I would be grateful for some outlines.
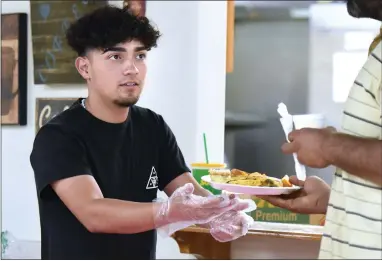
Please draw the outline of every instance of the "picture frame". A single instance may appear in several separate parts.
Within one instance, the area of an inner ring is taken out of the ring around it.
[[[78,100],[78,98],[50,98],[46,97],[48,98],[36,98],[35,115],[35,132],[37,133],[40,129],[40,128],[57,115],[62,112],[69,108],[74,102]]]
[[[141,16],[145,16],[146,14],[146,0],[124,0],[123,5],[124,7],[128,7],[128,8],[134,15]]]
[[[71,24],[85,15],[94,11],[97,9],[108,5],[108,1],[104,0],[73,0],[69,1],[65,0],[38,0],[34,0],[30,2],[31,37],[33,53],[33,64],[34,84],[43,84],[53,88],[64,85],[69,85],[84,84],[85,81],[74,66],[74,62],[78,55],[68,44],[66,38],[66,33]]]
[[[234,42],[235,22],[235,2],[236,1],[232,0],[231,1],[227,1],[227,37],[226,58],[226,73],[232,73],[234,69]]]
[[[1,106],[1,125],[18,125],[22,126],[27,124],[27,80],[28,76],[27,71],[27,13],[12,13],[10,14],[2,14],[1,17],[2,24],[1,25]]]

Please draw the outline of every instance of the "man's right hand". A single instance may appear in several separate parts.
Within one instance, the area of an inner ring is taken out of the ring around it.
[[[238,207],[239,202],[237,198],[233,196],[232,197],[224,196],[214,196],[204,197],[193,194],[194,188],[192,184],[188,183],[176,190],[167,201],[157,204],[154,209],[155,213],[155,223],[159,226],[180,222],[196,224],[204,224],[209,222],[224,213]],[[243,203],[247,205],[242,207],[244,208],[248,207],[248,203]]]
[[[267,201],[273,205],[282,208],[287,209],[295,213],[310,214],[325,214],[327,210],[330,193],[330,186],[321,179],[315,176],[308,177],[305,181],[306,182],[298,180],[296,176],[290,176],[290,182],[295,185],[302,187],[301,189],[288,195],[274,196],[256,196],[259,198],[263,199]]]

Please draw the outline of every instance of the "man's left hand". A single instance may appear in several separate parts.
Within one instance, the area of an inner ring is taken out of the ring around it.
[[[227,212],[219,216],[210,222],[209,223],[198,225],[210,230],[210,234],[219,242],[225,242],[232,241],[247,234],[250,225],[254,222],[253,218],[246,214],[243,210],[248,208],[249,206],[248,202],[239,202],[234,209]]]
[[[247,234],[250,225],[254,222],[253,218],[248,215],[242,211],[238,211],[232,210],[223,214],[215,219],[209,223],[210,229],[210,233],[217,241],[221,242],[225,242],[232,241]]]
[[[316,168],[324,168],[330,165],[330,161],[326,158],[322,148],[326,142],[331,136],[335,132],[335,128],[330,127],[322,129],[308,128],[304,128],[299,130],[295,130],[288,134],[288,138],[290,142],[283,144],[282,148],[281,148],[284,153],[289,154],[296,153],[298,159],[301,164],[311,167]]]

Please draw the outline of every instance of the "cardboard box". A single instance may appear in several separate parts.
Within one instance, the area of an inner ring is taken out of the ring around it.
[[[254,219],[256,221],[270,222],[283,223],[306,224],[313,225],[324,225],[325,221],[325,215],[317,214],[313,214],[309,215],[305,214],[299,214],[291,212],[291,211],[276,207],[264,200],[257,198],[253,196],[244,195],[240,195],[239,197],[248,199],[249,198],[253,199],[257,205],[257,209],[251,212],[250,214]]]

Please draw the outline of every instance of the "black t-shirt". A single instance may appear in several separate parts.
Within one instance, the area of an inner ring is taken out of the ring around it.
[[[79,99],[67,110],[56,116],[40,129],[35,139],[30,159],[34,171],[38,197],[42,243],[41,250],[42,259],[155,259],[156,245],[156,230],[135,234],[103,234],[91,233],[83,226],[58,197],[50,185],[54,181],[85,174],[92,175],[97,182],[105,198],[111,198],[137,202],[152,202],[156,197],[158,188],[162,191],[170,181],[185,172],[189,172],[174,135],[162,117],[148,109],[135,106],[130,107],[129,116],[125,122],[116,124],[105,122],[95,117],[82,107]]]

